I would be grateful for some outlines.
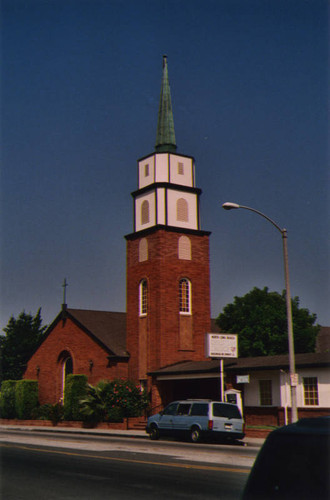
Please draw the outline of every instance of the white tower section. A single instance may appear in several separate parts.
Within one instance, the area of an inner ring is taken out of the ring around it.
[[[167,153],[154,153],[138,161],[138,190],[132,193],[134,200],[134,232],[141,231],[159,225],[191,230],[200,230],[199,209],[199,197],[201,190],[195,187],[194,168],[194,158],[169,152]]]

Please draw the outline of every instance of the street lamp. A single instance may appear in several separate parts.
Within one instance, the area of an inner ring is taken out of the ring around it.
[[[272,223],[276,228],[282,234],[283,246],[284,268],[285,276],[286,298],[287,320],[288,337],[289,359],[290,382],[292,411],[291,412],[291,423],[298,421],[297,406],[297,397],[296,392],[297,380],[297,376],[295,372],[295,360],[293,336],[292,315],[291,297],[290,293],[289,270],[288,258],[287,241],[287,229],[282,229],[270,218],[261,212],[255,209],[237,204],[236,203],[226,202],[222,206],[225,210],[238,209],[245,209],[256,213]]]

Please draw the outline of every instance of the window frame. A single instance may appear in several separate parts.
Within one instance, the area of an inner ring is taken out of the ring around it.
[[[191,281],[186,277],[184,277],[179,280],[179,311],[181,315],[191,315],[191,288],[192,290]]]
[[[150,208],[149,201],[147,200],[143,200],[141,204],[141,225],[144,225],[149,223],[150,221]]]
[[[318,381],[318,377],[316,376],[310,376],[306,377],[302,377],[303,381],[303,396],[304,406],[313,406],[311,407],[319,406],[319,400]]]
[[[260,406],[273,406],[273,387],[272,380],[270,379],[259,379],[258,384],[259,382],[259,402]]]
[[[148,282],[145,278],[140,281],[139,286],[139,316],[142,317],[146,316],[148,313]]]

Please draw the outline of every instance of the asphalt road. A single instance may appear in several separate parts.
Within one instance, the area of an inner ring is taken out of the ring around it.
[[[72,441],[70,448],[59,445],[53,447],[34,444],[2,442],[1,447],[1,499],[6,500],[36,500],[71,499],[90,500],[108,499],[121,500],[133,499],[156,500],[182,499],[197,500],[230,499],[235,500],[239,499],[248,475],[249,468],[211,463],[200,463],[196,454],[198,448],[194,448],[195,460],[188,460],[175,456],[175,453],[164,454],[154,453],[152,448],[137,452],[119,449],[101,450],[78,449]]]

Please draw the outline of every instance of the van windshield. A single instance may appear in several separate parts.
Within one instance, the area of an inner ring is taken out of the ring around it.
[[[230,418],[228,419],[236,418],[241,419],[241,415],[237,406],[229,404],[215,403],[213,405],[213,416],[216,417],[221,417]]]

